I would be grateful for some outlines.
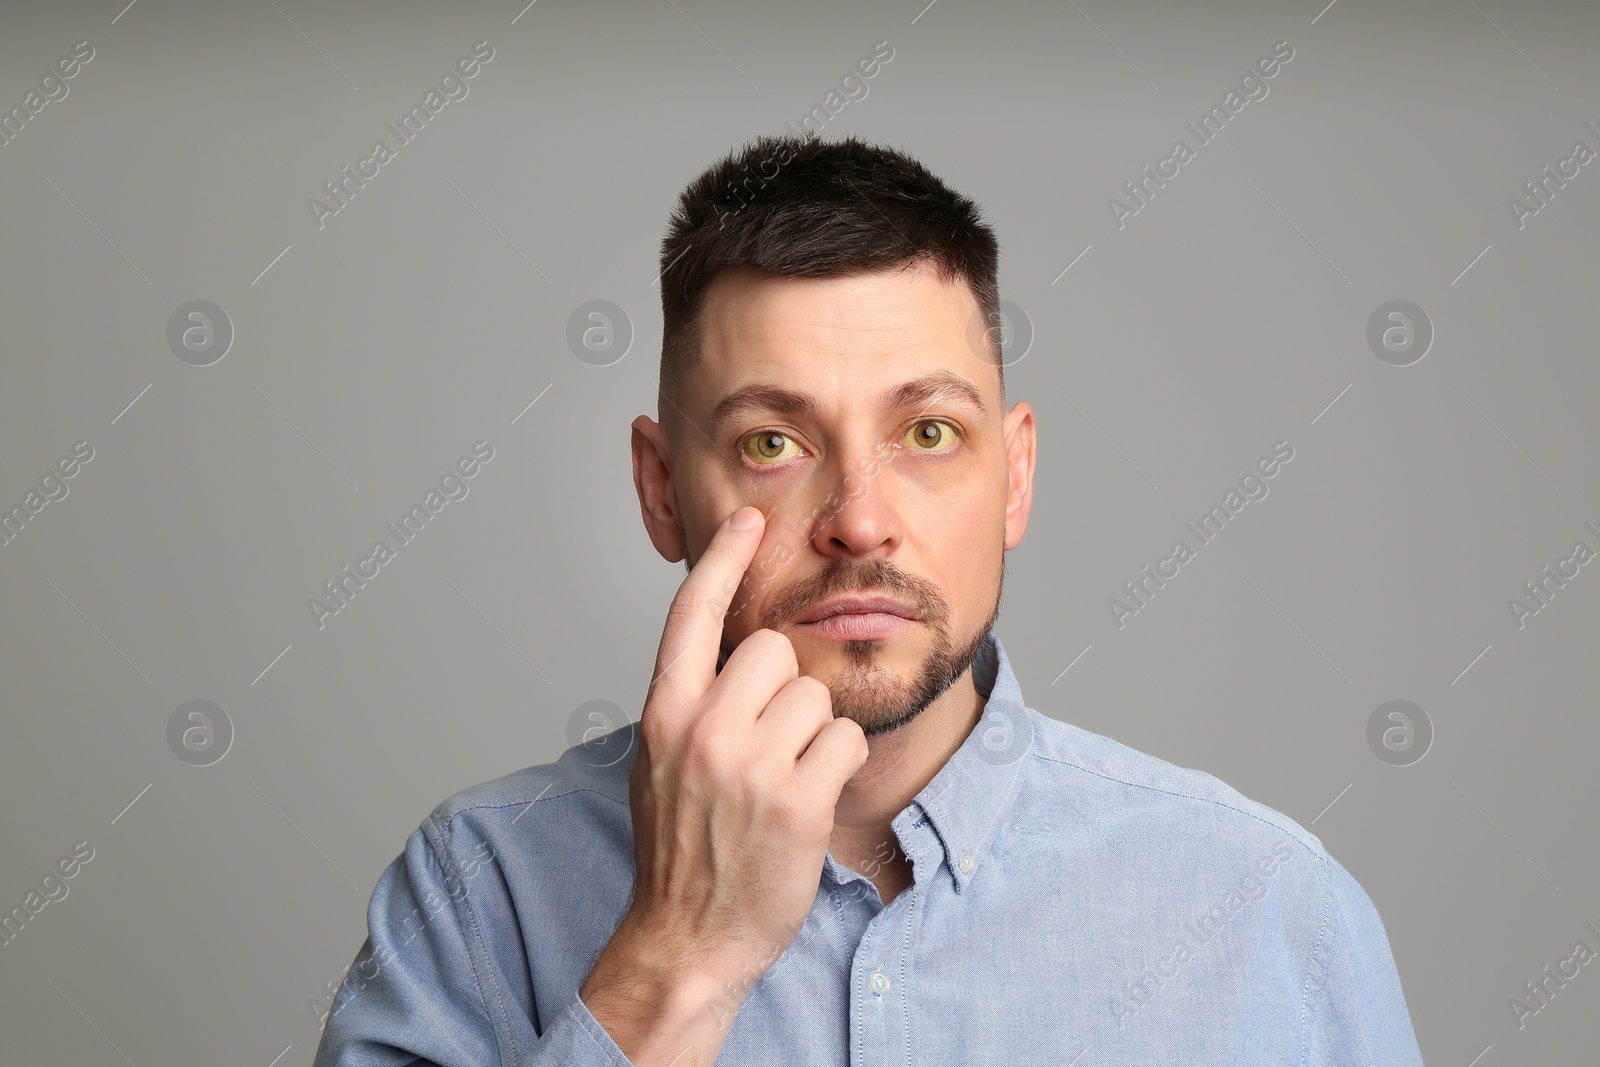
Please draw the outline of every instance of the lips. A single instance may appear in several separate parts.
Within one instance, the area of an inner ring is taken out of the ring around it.
[[[839,597],[819,605],[797,619],[801,623],[813,623],[838,615],[867,614],[887,614],[913,621],[919,619],[919,612],[912,606],[888,597]]]

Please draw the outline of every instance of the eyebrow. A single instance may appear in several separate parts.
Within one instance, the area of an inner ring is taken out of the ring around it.
[[[815,417],[821,412],[817,400],[809,394],[774,385],[752,385],[740,389],[726,396],[715,405],[708,419],[706,437],[718,440],[726,426],[740,416],[768,412],[800,417]],[[978,389],[966,379],[950,371],[938,371],[900,384],[885,391],[880,398],[880,411],[891,412],[914,406],[929,406],[940,401],[952,401],[968,405],[980,414],[980,421],[987,420],[988,412]]]

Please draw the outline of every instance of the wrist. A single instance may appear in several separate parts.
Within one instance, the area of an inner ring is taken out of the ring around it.
[[[716,1049],[738,1009],[749,986],[710,971],[707,959],[665,937],[654,936],[625,919],[579,989],[580,1000],[633,1063],[671,1060],[671,1054],[685,1048]]]

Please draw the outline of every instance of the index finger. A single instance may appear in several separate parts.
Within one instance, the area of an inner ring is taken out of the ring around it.
[[[669,608],[651,682],[652,690],[670,674],[671,680],[665,687],[697,697],[707,692],[715,680],[724,619],[734,595],[761,542],[764,531],[765,515],[757,508],[749,505],[737,509],[718,527],[704,553],[685,578]],[[749,524],[743,528],[735,525],[736,521]]]

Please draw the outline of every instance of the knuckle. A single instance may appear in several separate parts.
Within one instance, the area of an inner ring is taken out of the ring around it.
[[[641,747],[645,749],[659,749],[665,740],[670,736],[666,726],[656,708],[651,708],[649,713],[642,715],[638,725],[640,742]]]
[[[802,675],[789,682],[785,688],[788,700],[801,710],[809,712],[818,717],[832,718],[831,691],[827,684],[813,676]]]
[[[871,748],[864,730],[860,724],[853,719],[846,717],[839,717],[834,720],[848,725],[837,727],[848,733],[853,743],[853,749],[864,756],[870,754]]]
[[[685,761],[697,770],[704,771],[720,768],[728,764],[731,757],[731,740],[725,730],[719,728],[711,715],[702,717],[688,735],[685,746]]]
[[[706,599],[705,595],[696,584],[685,582],[674,597],[668,609],[669,618],[687,619],[695,615],[702,607]]]
[[[860,755],[870,755],[870,745],[860,724],[848,716],[835,716],[830,713],[827,720],[821,729],[834,731],[833,742],[846,751]]]
[[[735,566],[733,553],[724,545],[719,545],[714,538],[704,551],[695,568],[697,570],[704,566],[707,570],[717,572],[730,570]]]

